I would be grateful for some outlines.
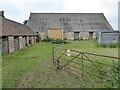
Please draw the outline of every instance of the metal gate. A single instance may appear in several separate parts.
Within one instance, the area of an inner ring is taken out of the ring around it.
[[[52,48],[53,64],[56,66],[57,70],[61,70],[61,69],[73,74],[76,76],[80,77],[82,83],[86,84],[84,85],[89,85],[91,87],[109,87],[113,86],[114,87],[118,86],[119,81],[118,78],[118,59],[120,59],[120,58],[116,57],[103,55],[86,52],[84,52],[73,50],[65,49],[58,47],[54,47]]]

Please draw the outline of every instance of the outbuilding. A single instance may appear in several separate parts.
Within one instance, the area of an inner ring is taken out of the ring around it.
[[[98,31],[105,30],[113,30],[112,26],[109,23],[105,17],[103,13],[31,13],[28,21],[27,24],[34,32],[38,32],[43,40],[44,39],[47,37],[47,36],[51,38],[61,38],[61,39],[65,38],[73,40],[78,39],[92,39],[96,38],[96,34]]]
[[[116,30],[113,31],[108,30],[104,31],[99,31],[98,34],[98,43],[101,44],[111,44],[118,43],[119,39],[119,31],[114,31]]]
[[[0,35],[2,47],[0,48],[2,48],[2,52],[3,54],[6,53],[12,53],[14,51],[18,51],[16,50],[21,49],[29,45],[31,45],[35,43],[36,43],[36,34],[27,26],[23,24],[16,22],[12,20],[7,19],[1,16],[0,17]]]

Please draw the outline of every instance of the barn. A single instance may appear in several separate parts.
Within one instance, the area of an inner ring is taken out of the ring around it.
[[[35,43],[36,41],[36,34],[27,26],[17,22],[7,19],[1,16],[0,17],[0,39],[1,43],[0,41],[1,46],[1,50],[3,54],[6,53],[12,53],[14,51],[18,51],[16,50],[21,49],[29,45],[31,45]]]
[[[63,39],[66,38],[71,40],[80,39],[92,39],[96,38],[96,34],[98,31],[105,30],[113,30],[112,26],[109,23],[105,17],[103,13],[31,13],[28,21],[27,24],[33,31],[39,33],[42,39],[45,39],[47,36],[51,38],[59,38]]]

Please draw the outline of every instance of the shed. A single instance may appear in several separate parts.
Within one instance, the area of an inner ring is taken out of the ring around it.
[[[108,44],[112,43],[113,45],[113,43],[117,43],[119,39],[119,31],[115,31],[114,29],[114,31],[106,30],[107,31],[102,31],[98,32],[98,43],[101,44]]]
[[[12,53],[14,51],[18,51],[16,50],[21,49],[23,48],[29,44],[28,40],[30,40],[27,38],[32,37],[31,39],[31,41],[34,42],[30,44],[32,44],[36,42],[35,39],[36,38],[36,34],[27,26],[23,24],[16,22],[12,20],[10,20],[0,16],[0,35],[2,43],[2,53]],[[34,39],[34,40],[32,40],[33,38]]]

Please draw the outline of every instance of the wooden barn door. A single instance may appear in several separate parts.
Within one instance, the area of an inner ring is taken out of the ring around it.
[[[8,37],[2,37],[2,51],[3,55],[4,53],[8,53]]]
[[[19,48],[19,37],[18,36],[14,36],[14,51],[17,51]]]
[[[27,36],[25,36],[25,46],[27,46]]]
[[[52,28],[48,29],[48,37],[50,38],[59,39],[63,39],[64,35],[63,37],[63,29],[55,28]]]

